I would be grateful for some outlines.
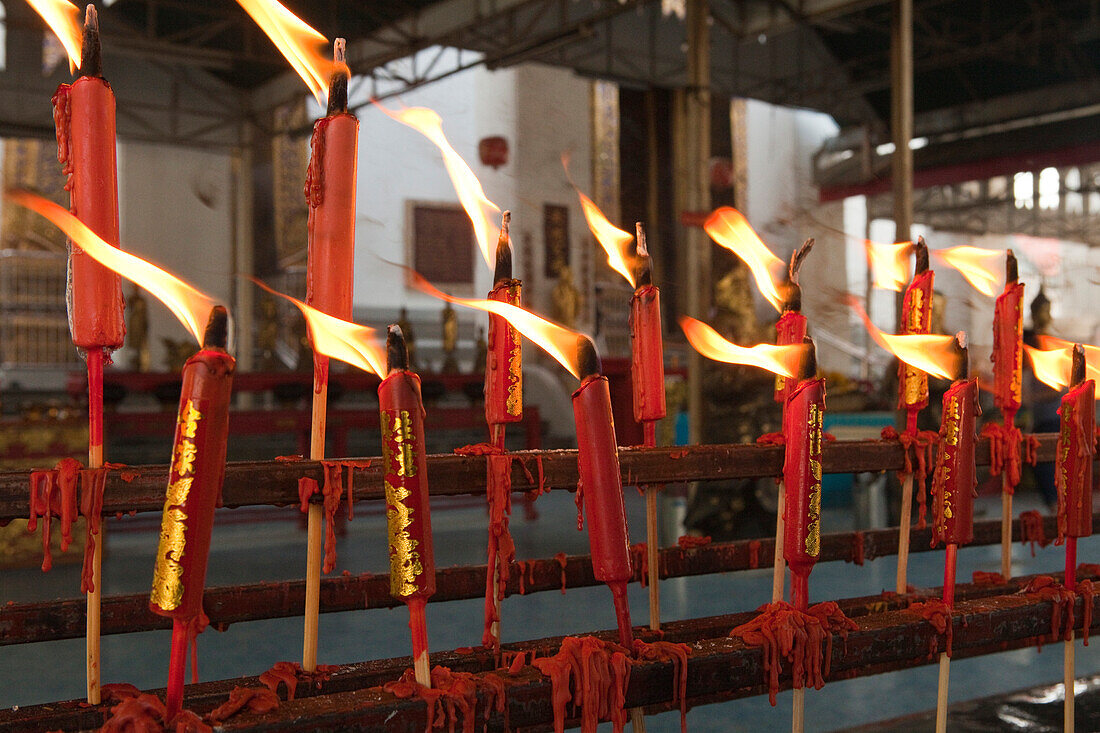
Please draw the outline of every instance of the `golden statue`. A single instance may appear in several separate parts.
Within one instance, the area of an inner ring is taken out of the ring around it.
[[[458,335],[458,322],[457,315],[450,302],[446,302],[442,316],[442,347],[444,358],[441,372],[447,374],[458,373],[458,368],[455,357]]]
[[[277,305],[274,298],[269,295],[264,295],[261,299],[259,305],[259,327],[256,342],[260,355],[259,368],[264,371],[273,371],[279,368],[280,364],[277,355],[279,328]]]
[[[487,341],[484,326],[478,326],[475,347],[475,355],[472,373],[477,374],[484,374],[487,363]]]
[[[132,350],[131,363],[131,370],[139,372],[149,372],[151,364],[150,351],[148,341],[148,317],[147,302],[141,294],[140,289],[135,287],[126,302],[130,310],[126,337],[127,345]]]
[[[552,317],[559,323],[569,328],[575,328],[579,307],[580,294],[573,282],[570,266],[562,266],[559,271],[557,283],[552,291]]]

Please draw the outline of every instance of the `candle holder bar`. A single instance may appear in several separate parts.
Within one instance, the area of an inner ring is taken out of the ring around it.
[[[344,729],[367,727],[396,731],[423,731],[426,727],[427,708],[421,699],[402,700],[382,691],[379,686],[396,678],[412,664],[408,657],[340,666],[322,683],[298,682],[295,700],[283,702],[275,712],[258,715],[243,713],[222,724],[221,730],[260,731],[304,731],[324,727]],[[833,637],[830,681],[877,674],[934,663],[945,639],[917,614],[897,607],[902,600],[888,595],[839,601],[857,626],[845,639]],[[754,616],[751,612],[668,623],[663,639],[688,643],[692,648],[687,670],[687,705],[692,706],[766,693],[763,651],[726,636],[728,630]],[[1054,603],[1019,594],[1005,595],[1021,580],[999,587],[959,585],[958,603],[952,613],[953,655],[955,659],[984,655],[1050,641]],[[433,662],[455,670],[498,677],[504,689],[507,713],[488,712],[488,730],[509,730],[534,726],[543,729],[553,721],[551,681],[527,665],[514,675],[495,669],[491,650],[479,648],[433,654]],[[0,711],[0,727],[31,731],[91,729],[101,725],[109,713],[109,705],[89,706],[79,700]],[[632,670],[626,697],[626,707],[644,706],[649,713],[676,708],[671,662],[638,662]],[[233,686],[259,686],[258,678],[243,678],[188,686],[185,707],[201,714],[224,702]],[[503,645],[507,650],[551,654],[562,644],[559,637]],[[1075,627],[1081,635],[1085,599],[1078,597],[1074,606]],[[790,667],[786,664],[778,682],[782,690],[791,687]],[[489,700],[480,695],[475,713],[480,721]],[[611,641],[617,632],[605,631],[597,635]],[[1093,614],[1100,598],[1092,598]]]
[[[784,458],[784,447],[747,444],[724,444],[683,447],[621,448],[619,454],[623,484],[629,486],[768,477],[780,475]],[[286,506],[299,504],[298,481],[304,477],[324,481],[321,461],[296,460],[265,462],[236,462],[227,464],[222,496],[224,507],[265,505]],[[161,512],[169,473],[167,465],[151,465],[109,470],[102,503],[104,516],[130,512]],[[576,489],[578,479],[576,450],[512,452],[512,491]],[[831,441],[822,448],[824,473],[852,473],[904,469],[904,450],[898,440]],[[484,495],[486,484],[485,458],[481,456],[438,454],[427,457],[432,496]],[[29,472],[0,472],[0,521],[28,516]],[[355,467],[355,501],[384,499],[381,458],[366,459],[333,459],[333,463],[348,461],[366,468]],[[1054,461],[1057,434],[1038,434],[1038,461]],[[985,437],[976,443],[977,465],[990,464],[989,440]]]
[[[305,596],[304,580],[207,588],[203,606],[214,628],[241,622],[299,616]],[[662,548],[658,556],[661,579],[770,567],[773,561],[774,537],[711,544],[687,550],[676,546]],[[0,646],[82,637],[84,633],[84,599],[71,599],[0,606]],[[533,559],[513,564],[507,586],[507,595],[596,586],[589,555],[568,556],[562,565],[557,558]],[[320,611],[326,613],[399,606],[389,593],[389,574],[363,574],[322,579]],[[823,534],[819,562],[867,560],[897,554],[897,527],[846,533]],[[170,621],[148,611],[148,593],[103,598],[101,633],[107,635],[171,628]],[[445,568],[437,571],[437,589],[429,603],[483,598],[486,579],[486,565]],[[974,522],[974,545],[995,545],[1001,541],[1000,519]],[[911,529],[912,553],[930,552],[931,527]],[[1043,532],[1048,538],[1056,535],[1056,518],[1043,517]],[[1010,586],[980,586],[989,595]],[[633,581],[640,580],[641,567],[635,567]],[[1099,512],[1093,519],[1100,522]]]

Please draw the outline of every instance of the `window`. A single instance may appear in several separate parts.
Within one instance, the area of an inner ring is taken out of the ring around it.
[[[419,273],[435,284],[472,286],[474,282],[475,241],[473,228],[464,210],[459,205],[412,203],[411,208],[411,265]]]

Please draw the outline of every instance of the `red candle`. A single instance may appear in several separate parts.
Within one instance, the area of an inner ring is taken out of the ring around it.
[[[1022,312],[1023,284],[1018,282],[1017,262],[1012,251],[1008,250],[1006,257],[1006,284],[1003,292],[995,301],[993,350],[991,356],[994,374],[994,404],[1007,415],[1014,415],[1021,405],[1022,353]]]
[[[807,319],[801,314],[801,291],[798,281],[798,272],[803,261],[813,247],[815,240],[811,238],[805,241],[801,248],[794,252],[788,269],[787,280],[782,289],[784,296],[783,311],[776,325],[776,344],[781,346],[802,344],[807,336]],[[796,378],[787,378],[782,375],[776,374],[774,400],[785,406],[788,398],[800,381]]]
[[[915,274],[903,297],[901,327],[900,334],[929,334],[931,329],[931,310],[934,274],[929,268],[928,251],[923,238],[919,238],[915,246],[916,256]],[[926,373],[901,361],[899,368],[899,399],[898,408],[914,412],[928,406],[928,378]]]
[[[1077,344],[1074,348],[1073,381],[1076,385],[1062,398],[1060,409],[1060,430],[1057,450],[1056,481],[1058,492],[1058,539],[1090,536],[1092,532],[1092,513],[1093,463],[1096,439],[1095,420],[1095,380],[1084,380],[1085,364],[1083,349]]]
[[[67,177],[65,187],[70,193],[71,212],[106,242],[117,247],[119,242],[115,120],[115,100],[110,85],[102,78],[97,15],[94,6],[88,5],[79,78],[70,85],[61,83],[52,99],[58,146],[58,158]],[[117,349],[123,345],[125,333],[121,277],[95,260],[70,241],[68,308],[72,338],[75,345],[84,349]]]
[[[399,327],[391,326],[389,333],[390,372],[378,387],[387,511],[390,569],[390,592],[394,597],[407,603],[416,600],[422,603],[435,592],[435,573],[424,440],[424,415],[419,376],[407,369],[408,359]]]
[[[308,228],[307,303],[329,315],[345,320],[352,320],[352,289],[354,274],[354,246],[358,119],[347,111],[347,88],[349,72],[344,59],[344,39],[336,39],[334,47],[335,71],[330,82],[327,115],[316,121],[311,141],[311,156],[305,183],[305,196],[308,206]]]
[[[183,368],[181,394],[172,461],[149,606],[154,613],[181,621],[192,621],[200,616],[214,512],[224,479],[229,407],[235,361],[225,350],[227,317],[225,309],[219,306],[214,309],[207,328],[202,349],[189,359]]]
[[[519,422],[523,415],[522,388],[522,353],[520,333],[501,316],[489,313],[489,325],[487,338],[487,357],[484,392],[486,421],[490,426]],[[505,211],[503,217],[502,226],[497,247],[493,289],[488,295],[489,299],[517,306],[521,305],[522,281],[512,278],[512,255],[508,232],[510,212]]]
[[[820,553],[820,538],[823,418],[825,406],[825,384],[823,378],[815,378],[816,364],[811,356],[803,373],[803,377],[792,390],[784,409],[783,430],[785,441],[785,460],[783,472],[786,494],[784,509],[784,556],[792,572],[792,597],[799,610],[805,610],[808,604],[807,579]]]
[[[940,446],[932,489],[935,505],[933,535],[933,545],[940,542],[950,545],[965,545],[973,540],[973,505],[976,483],[975,457],[974,452],[976,418],[979,413],[977,379],[963,378],[955,381],[944,395],[940,436]]]
[[[608,381],[600,372],[599,359],[588,337],[581,337],[581,373],[586,375],[572,397],[578,445],[578,463],[581,489],[583,494],[594,577],[610,586],[613,595],[622,645],[632,647],[631,623],[626,596],[626,586],[632,575],[628,533]]]
[[[631,338],[631,375],[633,391],[633,408],[635,421],[641,423],[652,422],[666,417],[663,351],[663,338],[660,307],[660,290],[653,284],[650,259],[646,246],[645,232],[642,223],[637,223],[637,258],[634,269],[637,286],[632,298],[629,322]]]

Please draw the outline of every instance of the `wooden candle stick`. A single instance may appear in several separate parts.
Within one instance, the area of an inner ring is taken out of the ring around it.
[[[344,38],[334,41],[334,69],[329,82],[327,115],[315,122],[311,144],[311,156],[305,184],[305,195],[309,209],[308,222],[307,304],[327,314],[346,321],[351,319],[354,266],[354,239],[358,119],[348,112],[348,82],[350,73],[346,65]],[[320,504],[310,503],[307,517],[306,594],[304,616],[302,668],[310,673],[316,670],[320,587],[324,534],[323,510]],[[310,457],[315,460],[324,459],[329,358],[315,352]]]
[[[636,222],[636,254],[633,267],[635,291],[631,301],[630,327],[631,339],[631,369],[634,419],[643,425],[643,446],[656,447],[656,422],[666,416],[663,351],[663,333],[661,321],[659,288],[652,283],[652,269],[644,226],[641,222]],[[659,543],[657,504],[659,486],[647,484],[644,489],[646,512],[646,538],[650,628],[655,631],[660,630]]]
[[[927,246],[922,236],[915,245],[915,274],[903,297],[901,325],[900,334],[928,334],[931,329],[931,310],[934,273],[929,267],[929,258]],[[917,422],[919,411],[928,405],[928,376],[921,369],[900,361],[898,370],[899,382],[899,394],[898,409],[906,412],[906,431],[911,441],[915,441],[917,434]],[[908,592],[907,573],[913,491],[913,475],[911,471],[904,477],[901,497],[899,531],[899,547],[897,563],[896,590],[900,595]]]

